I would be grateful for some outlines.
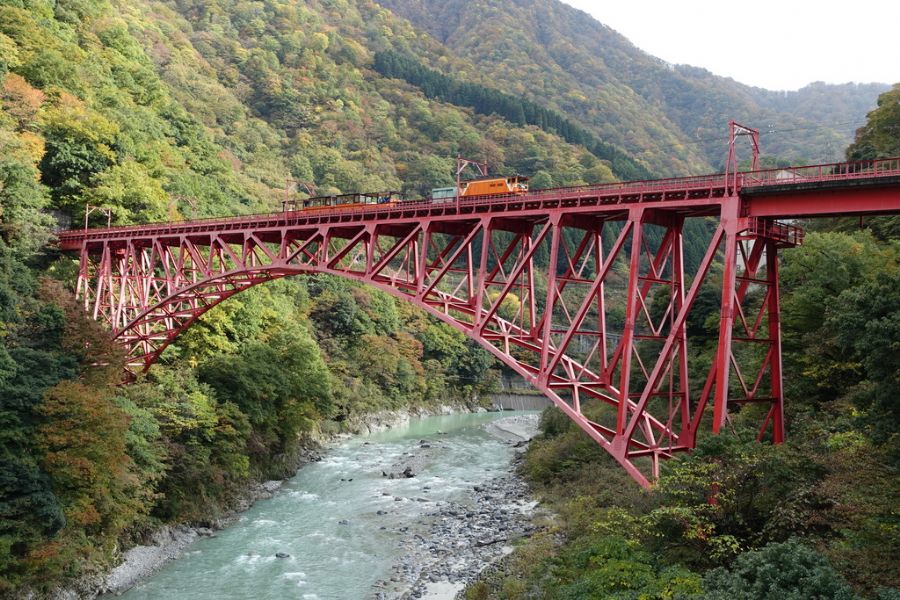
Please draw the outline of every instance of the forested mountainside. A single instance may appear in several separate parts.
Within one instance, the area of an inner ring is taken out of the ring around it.
[[[541,46],[528,45],[542,29],[511,22],[510,35],[485,37],[485,54],[468,52],[469,42],[430,35],[380,5],[366,0],[315,0],[304,3],[165,1],[0,0],[0,596],[40,594],[110,566],[126,546],[164,523],[209,521],[229,508],[251,482],[290,473],[303,439],[336,430],[372,411],[473,401],[495,384],[497,374],[489,356],[456,333],[378,292],[328,278],[285,280],[248,291],[210,312],[163,355],[163,360],[133,386],[118,386],[122,357],[101,326],[89,320],[72,296],[76,263],[47,246],[55,226],[82,222],[86,204],[110,209],[114,225],[279,209],[289,178],[306,194],[401,189],[415,195],[451,181],[455,153],[488,160],[495,172],[523,172],[537,187],[605,181],[628,176],[632,165],[654,175],[709,170],[723,150],[722,127],[729,117],[756,119],[755,112],[732,114],[723,108],[736,88],[699,71],[694,75],[726,99],[714,105],[684,73],[637,53],[653,69],[644,71],[630,62],[634,47],[605,29],[620,49],[607,55],[584,41],[598,26],[563,11],[577,36],[553,41],[557,4],[533,5],[549,11]],[[427,68],[483,88],[480,97],[526,99],[536,125],[437,97],[409,82],[376,72],[375,55],[388,52],[413,58]],[[774,148],[780,157],[809,156],[837,135],[817,128],[806,147]],[[851,449],[869,450],[869,432],[847,415],[840,430]],[[851,101],[823,102],[816,110],[841,121]],[[808,114],[799,101],[772,97],[770,110]],[[858,543],[882,539],[877,520]],[[883,134],[873,131],[870,143],[885,150]],[[716,136],[707,149],[690,140]],[[865,88],[849,87],[844,96],[856,98]],[[866,393],[866,376],[850,391]],[[490,45],[496,65],[486,68]],[[886,249],[874,258],[893,260]]]
[[[229,2],[165,3],[146,2],[133,4],[2,5],[4,57],[11,74],[4,84],[4,101],[13,128],[33,141],[32,150],[40,159],[41,181],[51,189],[51,205],[79,219],[85,202],[113,207],[115,223],[275,209],[289,177],[320,193],[400,189],[414,193],[451,181],[452,158],[457,152],[489,159],[495,171],[546,171],[560,184],[611,179],[610,170],[590,153],[534,128],[515,127],[496,117],[474,117],[466,111],[425,99],[417,89],[376,76],[369,68],[373,49],[395,44],[414,49],[418,34],[373,3],[314,2],[292,5]]]
[[[866,124],[858,130],[855,142],[847,149],[847,160],[864,160],[895,157],[900,156],[900,83],[893,85],[891,90],[879,96],[876,109],[870,113]]]
[[[694,453],[664,463],[660,479],[650,492],[637,489],[615,462],[556,409],[547,410],[541,421],[542,435],[530,445],[520,471],[556,514],[538,534],[520,544],[508,559],[466,589],[466,600],[579,600],[585,598],[735,600],[794,598],[895,600],[900,597],[900,569],[894,557],[900,552],[900,522],[895,508],[900,500],[900,357],[895,349],[900,336],[900,230],[897,217],[878,217],[862,230],[858,220],[823,219],[806,223],[807,233],[803,246],[783,251],[780,269],[787,443],[776,446],[756,442],[755,421],[744,421],[744,410],[732,415],[732,434],[702,437]],[[846,154],[859,161],[896,154],[900,139],[897,85],[882,95]],[[713,337],[718,316],[714,308],[705,326]],[[690,351],[701,356],[713,348],[701,344]]]
[[[822,162],[838,160],[878,93],[887,90],[887,85],[811,85],[799,91],[786,93],[753,88],[688,65],[670,65],[640,50],[619,34],[588,15],[557,0],[385,0],[380,3],[429,33],[447,47],[447,54],[464,59],[469,65],[446,64],[456,76],[484,81],[570,115],[609,142],[620,145],[635,154],[659,174],[682,174],[719,168],[722,163],[723,126],[731,119],[766,130],[784,131],[763,136],[764,153],[793,162]]]
[[[80,220],[84,202],[113,207],[116,223],[252,211],[277,208],[288,178],[300,183],[300,191],[322,193],[400,189],[415,194],[450,181],[452,157],[458,153],[488,160],[496,172],[519,172],[537,177],[534,187],[601,181],[614,177],[678,174],[716,169],[722,159],[724,124],[732,117],[765,127],[793,127],[791,136],[773,134],[763,140],[766,153],[781,159],[807,160],[831,159],[847,142],[828,127],[842,121],[847,132],[874,101],[876,86],[815,86],[787,96],[749,88],[695,69],[671,68],[641,52],[613,31],[558,2],[383,3],[434,35],[426,35],[379,5],[368,1],[319,1],[296,4],[224,2],[57,3],[5,3],[0,28],[4,67],[13,74],[4,82],[3,100],[13,128],[40,162],[41,182],[51,188],[51,205]],[[375,55],[386,51],[411,58],[465,83],[485,88],[481,96],[501,93],[531,101],[531,112],[554,112],[559,116],[537,123],[457,106],[420,88],[373,71]]]

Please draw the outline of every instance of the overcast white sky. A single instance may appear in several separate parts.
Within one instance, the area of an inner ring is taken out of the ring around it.
[[[718,0],[562,0],[589,13],[597,19],[625,36],[639,48],[668,62],[703,67],[718,75],[731,77],[743,83],[775,90],[795,90],[813,81],[836,83],[900,82],[900,0],[755,0],[739,2]]]

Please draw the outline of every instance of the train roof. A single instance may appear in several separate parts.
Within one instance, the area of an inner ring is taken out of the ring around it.
[[[498,179],[506,179],[515,178],[522,181],[527,181],[529,178],[518,174],[512,174],[508,175],[498,174],[496,175],[492,175],[475,178],[472,179],[462,180],[461,183],[468,183],[482,181],[486,181]]]

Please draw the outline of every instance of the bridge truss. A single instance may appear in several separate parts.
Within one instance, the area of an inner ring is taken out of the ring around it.
[[[722,430],[736,406],[758,420],[759,438],[781,443],[785,435],[780,336],[778,250],[801,242],[802,232],[773,218],[836,210],[834,191],[822,204],[808,186],[835,183],[835,168],[792,169],[786,184],[783,170],[546,190],[519,197],[475,198],[453,203],[403,202],[351,210],[304,211],[177,223],[64,232],[59,238],[63,249],[81,252],[77,294],[94,318],[107,321],[115,337],[129,350],[128,367],[135,373],[152,365],[179,334],[211,308],[244,289],[282,277],[303,274],[330,274],[363,282],[412,303],[471,337],[541,391],[621,464],[644,487],[658,475],[661,460],[693,447],[701,429]],[[844,169],[843,176],[862,200],[855,205],[860,212],[900,211],[897,189],[900,161],[882,164],[881,181],[895,186],[888,199],[862,184],[873,178],[860,170]],[[705,251],[698,265],[685,265],[685,223],[694,220],[706,230]],[[717,332],[711,360],[709,351],[710,326]],[[766,188],[782,200],[769,202]]]

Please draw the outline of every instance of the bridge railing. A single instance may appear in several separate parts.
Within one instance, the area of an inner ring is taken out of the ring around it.
[[[788,246],[797,246],[803,243],[804,231],[801,227],[790,224],[768,219],[752,218],[749,222],[748,233],[754,237],[766,238],[776,240]]]
[[[571,193],[575,194],[584,193],[591,193],[612,194],[617,193],[630,194],[649,193],[687,188],[696,188],[712,186],[722,186],[724,174],[693,176],[662,179],[604,183],[539,189],[529,193],[528,198],[538,198],[546,196],[557,196],[561,194]]]
[[[560,187],[536,190],[524,196],[496,196],[459,199],[459,207],[467,207],[516,203],[590,195],[642,195],[689,189],[724,187],[724,174],[709,175]],[[900,158],[885,159],[747,171],[739,173],[739,187],[746,187],[894,176],[900,176]],[[217,223],[226,223],[230,226],[264,221],[283,222],[287,220],[312,216],[356,215],[361,213],[430,208],[443,205],[456,206],[456,199],[443,203],[436,203],[429,198],[388,205],[376,205],[348,208],[340,208],[263,213],[226,217],[210,217],[177,222],[140,225],[127,225],[92,229],[85,233],[90,237],[139,230],[143,232],[173,228],[182,230],[194,227],[206,228]],[[76,230],[70,230],[70,235],[76,234]]]
[[[798,183],[860,179],[879,177],[900,176],[900,157],[884,159],[793,167],[786,167],[745,172],[740,174],[742,187],[750,187],[768,185],[780,185]]]
[[[524,196],[491,196],[459,199],[459,207],[494,205],[505,202],[510,204],[519,203],[526,199],[530,201],[539,201],[567,195],[580,196],[591,194],[610,195],[650,194],[685,188],[721,187],[723,183],[723,175],[710,175],[596,184],[551,188],[536,190]],[[448,202],[436,203],[429,198],[388,205],[369,205],[360,207],[305,210],[263,213],[226,217],[213,217],[197,218],[185,221],[139,225],[124,225],[105,228],[90,229],[91,233],[115,233],[138,229],[144,231],[155,227],[202,227],[221,222],[233,225],[243,223],[253,223],[265,220],[282,220],[313,215],[329,216],[336,215],[347,215],[388,210],[404,210],[433,207],[442,205],[455,206],[457,201],[451,198]]]

